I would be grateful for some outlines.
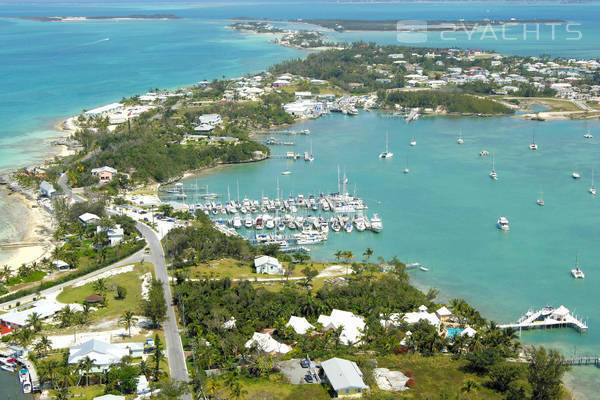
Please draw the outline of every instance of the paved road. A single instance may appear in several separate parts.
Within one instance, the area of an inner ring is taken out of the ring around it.
[[[163,285],[164,295],[168,305],[167,313],[167,317],[163,324],[166,343],[167,354],[171,378],[178,381],[189,382],[189,376],[185,360],[181,339],[179,333],[173,304],[164,252],[161,244],[156,233],[149,227],[143,223],[137,222],[136,227],[142,233],[148,244],[151,250],[150,260],[154,265],[156,279],[160,280]],[[190,394],[181,397],[182,399],[189,400],[193,399]]]
[[[64,194],[71,198],[74,202],[83,202],[87,201],[86,199],[76,194],[73,194],[72,189],[67,186],[67,175],[64,173],[59,177],[58,184],[61,188],[62,189]]]
[[[134,264],[143,260],[148,260],[149,255],[144,254],[144,250],[141,250],[124,259],[108,266],[85,275],[69,281],[44,290],[40,292],[42,296],[58,291],[65,287],[67,287],[82,281],[99,275],[112,269],[131,264]],[[4,309],[15,306],[18,301],[22,304],[33,300],[33,298],[38,296],[35,293],[21,298],[0,304],[0,308]]]

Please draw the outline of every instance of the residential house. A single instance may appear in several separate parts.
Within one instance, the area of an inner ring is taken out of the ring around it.
[[[286,344],[279,342],[272,337],[270,333],[265,333],[255,332],[252,338],[245,343],[245,348],[251,349],[249,348],[255,347],[259,350],[269,354],[285,354],[291,351],[292,347]]]
[[[55,194],[56,194],[56,190],[52,184],[44,180],[40,184],[39,189],[42,196],[51,197]]]
[[[52,262],[52,264],[56,267],[58,271],[63,271],[68,270],[71,268],[69,264],[61,260],[57,260]]]
[[[327,382],[331,385],[337,396],[336,397],[342,398],[361,397],[364,390],[368,390],[369,388],[363,380],[363,374],[360,370],[355,362],[339,358],[332,358],[321,363],[323,374]]]
[[[84,113],[85,117],[90,117],[101,116],[123,109],[123,104],[119,103],[112,103],[107,105],[92,109],[85,112]]]
[[[340,336],[340,342],[346,345],[356,345],[360,343],[365,326],[364,318],[356,315],[351,312],[333,309],[330,316],[324,315],[320,315],[317,322],[321,324],[325,330],[333,329],[336,330],[342,327],[342,330]]]
[[[439,318],[441,321],[442,322],[446,322],[452,317],[452,313],[447,307],[443,306],[437,310],[436,313]]]
[[[111,365],[119,363],[123,357],[127,356],[140,357],[143,351],[143,343],[124,343],[110,344],[96,339],[92,339],[79,345],[73,346],[69,348],[68,364],[77,364],[82,360],[88,357],[94,361],[95,367],[90,371],[96,373],[103,372],[109,369]]]
[[[276,258],[264,255],[259,257],[255,258],[254,263],[256,269],[256,273],[262,274],[277,275],[282,275],[285,273],[285,269],[282,265]]]
[[[78,217],[79,221],[84,225],[87,226],[98,223],[100,221],[100,217],[94,214],[90,213],[84,213]]]
[[[27,325],[27,321],[32,314],[36,313],[40,319],[45,319],[53,316],[61,310],[65,306],[53,300],[42,299],[35,302],[24,305],[15,309],[11,310],[4,314],[0,315],[0,324],[9,328],[14,329],[20,328]]]
[[[124,231],[121,225],[117,224],[112,228],[106,229],[106,233],[111,246],[113,246],[119,243],[123,240],[124,235]],[[102,232],[103,228],[99,226],[96,229],[97,233],[98,233]]]
[[[310,331],[316,328],[305,319],[307,318],[301,317],[291,316],[289,320],[286,325],[286,327],[292,327],[297,334],[303,335]]]
[[[204,114],[199,116],[199,122],[201,125],[204,124],[215,126],[220,124],[222,123],[222,119],[220,115],[221,114]]]
[[[92,169],[91,172],[92,175],[98,177],[101,183],[107,182],[111,181],[116,174],[117,174],[117,170],[113,168],[106,166],[102,166],[104,167],[96,168]]]

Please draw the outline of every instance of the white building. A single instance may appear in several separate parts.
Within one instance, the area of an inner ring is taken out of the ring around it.
[[[92,109],[85,112],[84,111],[84,115],[88,117],[92,117],[99,116],[118,111],[123,109],[123,104],[119,103],[112,103],[107,105]]]
[[[61,310],[64,306],[64,305],[53,300],[42,299],[33,303],[27,304],[12,310],[4,314],[0,315],[0,323],[5,326],[12,329],[20,328],[27,325],[27,321],[32,314],[37,314],[41,320],[53,316]]]
[[[333,309],[330,316],[324,315],[319,316],[318,321],[323,327],[326,330],[332,329],[336,330],[342,326],[342,330],[340,336],[340,342],[346,345],[354,345],[359,344],[362,338],[365,325],[364,318],[356,315],[351,312]]]
[[[307,318],[301,317],[291,316],[285,327],[292,327],[297,334],[303,335],[310,331],[316,328],[305,319]]]
[[[54,186],[50,183],[44,180],[40,184],[39,188],[41,195],[48,197],[52,197],[56,192]]]
[[[83,225],[88,226],[88,225],[97,223],[100,221],[100,217],[94,214],[90,213],[84,213],[78,217],[79,220]]]
[[[122,227],[118,224],[113,227],[105,231],[110,242],[110,245],[113,246],[119,243],[123,240],[124,235],[124,231]],[[97,233],[99,233],[103,231],[102,227],[98,226],[96,229]]]
[[[266,353],[273,354],[285,354],[291,351],[292,347],[286,344],[280,343],[276,340],[268,333],[263,333],[255,332],[252,338],[245,343],[245,347],[249,349],[250,348],[255,347],[260,350]]]
[[[215,126],[220,124],[222,123],[222,119],[220,115],[218,114],[205,114],[200,116],[199,117],[199,122],[201,125],[204,124]]]
[[[109,369],[111,365],[119,363],[123,357],[127,356],[140,357],[143,350],[143,343],[125,343],[109,344],[96,339],[93,339],[79,345],[70,347],[68,361],[69,364],[77,364],[87,357],[94,361],[95,366],[90,372],[103,372]]]
[[[337,358],[332,358],[321,363],[321,366],[328,381],[337,395],[336,397],[360,397],[362,390],[367,390],[370,388],[363,382],[363,375],[356,363],[348,360]]]
[[[254,265],[256,269],[256,273],[262,274],[277,275],[281,275],[285,273],[285,269],[282,265],[276,258],[264,255],[259,257],[255,258]]]

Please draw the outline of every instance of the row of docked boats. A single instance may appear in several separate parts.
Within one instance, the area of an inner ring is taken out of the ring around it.
[[[330,194],[326,195],[322,193],[316,196],[311,194],[306,196],[299,194],[296,196],[290,196],[286,199],[277,198],[273,199],[263,196],[261,200],[253,200],[245,198],[241,201],[232,200],[223,202],[209,200],[204,203],[197,203],[194,208],[204,212],[208,215],[223,215],[269,213],[296,213],[301,210],[305,210],[342,213],[352,213],[369,209],[361,198],[345,194]]]
[[[1,369],[7,372],[13,373],[18,370],[18,375],[19,381],[22,386],[23,393],[27,394],[32,393],[33,389],[31,378],[30,374],[28,369],[24,367],[19,369],[19,361],[13,358],[0,357],[0,369]]]
[[[306,216],[298,215],[286,214],[282,216],[274,216],[267,214],[260,214],[255,217],[250,215],[245,216],[243,219],[239,215],[235,215],[232,219],[227,220],[227,224],[236,229],[242,228],[259,230],[271,230],[284,231],[288,229],[293,231],[298,230],[304,231],[313,229],[327,233],[330,229],[335,232],[345,231],[349,233],[355,229],[360,232],[368,230],[378,233],[382,231],[383,227],[381,219],[376,213],[370,219],[366,216],[361,214],[357,214],[352,217],[348,214],[334,215],[327,219],[321,215],[310,215]]]

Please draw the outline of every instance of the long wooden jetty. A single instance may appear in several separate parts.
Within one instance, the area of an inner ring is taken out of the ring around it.
[[[584,321],[578,317],[571,314],[571,312],[565,307],[561,305],[561,306],[555,309],[554,307],[548,306],[536,311],[531,309],[515,323],[502,325],[498,326],[502,329],[506,329],[511,328],[517,330],[553,328],[559,328],[568,327],[573,328],[581,332],[587,331],[588,327]]]
[[[565,364],[573,366],[578,366],[595,365],[595,366],[600,368],[600,357],[598,356],[583,356],[579,357],[574,357],[566,358],[565,360]]]

